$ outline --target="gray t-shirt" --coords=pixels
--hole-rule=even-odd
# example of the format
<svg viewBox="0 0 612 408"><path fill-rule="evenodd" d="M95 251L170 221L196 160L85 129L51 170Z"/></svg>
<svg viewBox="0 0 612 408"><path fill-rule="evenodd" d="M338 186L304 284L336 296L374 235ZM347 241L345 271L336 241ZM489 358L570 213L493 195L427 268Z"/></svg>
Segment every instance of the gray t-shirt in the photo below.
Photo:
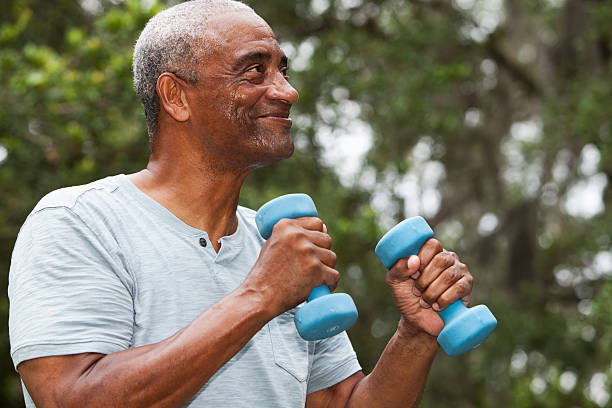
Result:
<svg viewBox="0 0 612 408"><path fill-rule="evenodd" d="M254 220L255 212L242 206L237 209L238 229L233 235L221 238L221 250L216 254L206 233L184 223L133 185L125 175L117 175L82 186L60 189L45 196L34 209L21 229L13 252L9 280L11 353L15 367L22 361L45 356L94 352L106 354L161 341L171 336L238 286L254 265L264 241L258 233ZM346 333L327 339L311 342L300 339L293 321L295 310L289 310L271 321L250 340L247 345L212 377L191 402L191 407L304 407L306 394L332 386L361 369ZM24 387L26 406L34 406Z"/></svg>

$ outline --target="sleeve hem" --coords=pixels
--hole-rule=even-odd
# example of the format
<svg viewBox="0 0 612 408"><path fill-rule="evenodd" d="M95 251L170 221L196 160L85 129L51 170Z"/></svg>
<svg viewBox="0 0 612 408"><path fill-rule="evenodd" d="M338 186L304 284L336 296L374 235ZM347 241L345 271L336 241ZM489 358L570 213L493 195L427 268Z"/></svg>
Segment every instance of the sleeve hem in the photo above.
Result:
<svg viewBox="0 0 612 408"><path fill-rule="evenodd" d="M307 395L330 387L344 380L362 369L355 355L335 368L330 372L319 375L315 378L309 378L307 389Z"/></svg>
<svg viewBox="0 0 612 408"><path fill-rule="evenodd" d="M12 358L15 370L21 362L36 358L63 355L69 355L85 353L94 353L109 354L127 349L120 344L106 341L85 341L76 343L44 344L34 344L20 347L11 353Z"/></svg>

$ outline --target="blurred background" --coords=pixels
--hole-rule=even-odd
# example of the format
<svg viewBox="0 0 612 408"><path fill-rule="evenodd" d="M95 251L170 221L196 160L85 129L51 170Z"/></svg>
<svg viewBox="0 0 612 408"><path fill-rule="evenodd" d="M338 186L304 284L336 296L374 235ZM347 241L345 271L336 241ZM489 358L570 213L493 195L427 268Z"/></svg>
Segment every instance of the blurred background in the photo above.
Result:
<svg viewBox="0 0 612 408"><path fill-rule="evenodd" d="M291 159L251 174L240 201L253 209L279 194L301 191L312 195L333 238L342 277L340 289L353 295L361 316L349 333L366 372L371 370L397 324L398 316L384 281L385 271L372 250L385 231L403 218L419 214L427 218L446 248L458 252L476 278L473 304L486 303L500 321L497 330L479 349L454 359L438 353L421 407L612 407L612 240L612 191L608 185L612 174L612 2L600 0L266 0L247 2L271 24L291 62L291 81L301 94L292 112L296 152ZM50 190L144 168L149 154L144 115L132 88L131 49L148 18L171 3L146 0L3 0L0 18L0 272L2 279L0 298L0 406L22 406L19 381L9 356L7 280L11 253L19 228L37 201Z"/></svg>

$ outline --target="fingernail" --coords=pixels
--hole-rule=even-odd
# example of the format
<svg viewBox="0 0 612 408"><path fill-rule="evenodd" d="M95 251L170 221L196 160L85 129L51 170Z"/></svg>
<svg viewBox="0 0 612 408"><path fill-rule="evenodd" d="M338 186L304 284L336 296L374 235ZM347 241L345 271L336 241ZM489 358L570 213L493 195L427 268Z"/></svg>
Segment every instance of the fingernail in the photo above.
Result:
<svg viewBox="0 0 612 408"><path fill-rule="evenodd" d="M421 307L426 308L431 308L431 306L421 298L420 301L420 303Z"/></svg>
<svg viewBox="0 0 612 408"><path fill-rule="evenodd" d="M421 273L422 272L419 271L415 272L415 273L411 275L411 278L415 279L415 280L419 278L421 274Z"/></svg>
<svg viewBox="0 0 612 408"><path fill-rule="evenodd" d="M439 311L441 310L439 305L437 302L433 304L432 307L435 311Z"/></svg>
<svg viewBox="0 0 612 408"><path fill-rule="evenodd" d="M418 297L422 296L421 295L421 292L415 287L413 287L413 294Z"/></svg>

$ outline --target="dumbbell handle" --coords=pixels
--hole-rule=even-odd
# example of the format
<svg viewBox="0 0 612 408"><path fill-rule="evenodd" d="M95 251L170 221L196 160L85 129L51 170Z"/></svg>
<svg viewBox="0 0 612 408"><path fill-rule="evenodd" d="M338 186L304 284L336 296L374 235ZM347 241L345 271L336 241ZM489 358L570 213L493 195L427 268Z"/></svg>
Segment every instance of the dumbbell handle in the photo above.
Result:
<svg viewBox="0 0 612 408"><path fill-rule="evenodd" d="M303 217L318 217L318 213L315 205L311 197L306 194L296 193L279 197L273 201L275 205L271 206L262 206L258 211L256 217L256 224L263 238L267 239L271 236L274 225L283 218L293 219ZM307 301L310 302L315 299L330 294L329 288L324 284L313 289L310 294ZM286 201L288 205L283 205L282 201Z"/></svg>

